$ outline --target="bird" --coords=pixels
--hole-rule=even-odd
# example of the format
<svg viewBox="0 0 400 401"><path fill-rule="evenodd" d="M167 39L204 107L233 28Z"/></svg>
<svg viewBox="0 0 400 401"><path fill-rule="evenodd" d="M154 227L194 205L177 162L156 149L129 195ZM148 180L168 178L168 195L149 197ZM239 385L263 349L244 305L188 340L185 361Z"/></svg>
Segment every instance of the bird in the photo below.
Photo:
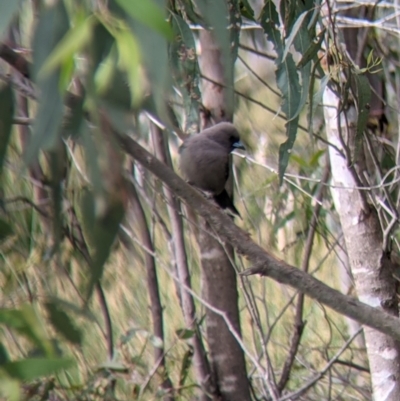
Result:
<svg viewBox="0 0 400 401"><path fill-rule="evenodd" d="M199 189L212 197L216 204L234 214L240 217L240 215L233 203L225 188L226 183L229 177L229 154L236 149L245 149L240 137L239 133L233 124L228 122L221 122L209 128L205 129L198 134L191 136L184 141L179 150L180 158L180 171L188 183Z"/></svg>

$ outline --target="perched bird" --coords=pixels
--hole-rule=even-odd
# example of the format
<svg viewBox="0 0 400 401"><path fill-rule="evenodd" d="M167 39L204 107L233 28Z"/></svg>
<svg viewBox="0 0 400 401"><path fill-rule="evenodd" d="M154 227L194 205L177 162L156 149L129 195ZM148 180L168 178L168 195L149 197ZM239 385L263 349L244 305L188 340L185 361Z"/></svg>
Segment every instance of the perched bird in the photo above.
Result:
<svg viewBox="0 0 400 401"><path fill-rule="evenodd" d="M184 177L190 184L211 195L216 203L223 209L227 209L239 216L239 214L232 201L225 189L225 185L229 176L229 154L235 149L245 149L238 132L233 124L226 122L222 122L186 139L179 150L180 156L180 169Z"/></svg>

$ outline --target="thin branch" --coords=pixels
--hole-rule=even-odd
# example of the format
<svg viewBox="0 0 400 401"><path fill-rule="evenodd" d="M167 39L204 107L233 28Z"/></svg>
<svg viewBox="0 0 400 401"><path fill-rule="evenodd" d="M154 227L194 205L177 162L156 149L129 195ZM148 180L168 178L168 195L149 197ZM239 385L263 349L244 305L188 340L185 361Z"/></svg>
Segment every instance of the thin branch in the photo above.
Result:
<svg viewBox="0 0 400 401"><path fill-rule="evenodd" d="M76 249L84 258L89 266L91 265L92 261L83 233L82 229L76 215L75 210L71 207L69 213L73 230L66 227L64 228L64 232L74 249ZM111 361L114 356L114 342L113 337L112 322L105 296L101 283L98 280L95 287L103 314L105 322L105 329L104 337L107 343L108 356Z"/></svg>
<svg viewBox="0 0 400 401"><path fill-rule="evenodd" d="M341 355L349 346L357 336L361 333L363 329L361 327L357 332L352 335L334 356L326 365L326 366L304 385L294 392L286 395L280 398L279 401L292 400L296 399L314 385L324 376L334 363L336 363Z"/></svg>
<svg viewBox="0 0 400 401"><path fill-rule="evenodd" d="M269 85L263 78L259 76L249 64L239 55L238 54L238 58L249 71L253 74L255 78L265 86L272 92L277 96L280 98L281 96L281 94L276 90Z"/></svg>
<svg viewBox="0 0 400 401"><path fill-rule="evenodd" d="M271 55L253 48L243 44L239 44L239 48L250 52L267 59L273 61L277 60L276 59L276 56Z"/></svg>
<svg viewBox="0 0 400 401"><path fill-rule="evenodd" d="M0 43L0 58L5 61L13 67L21 74L26 78L30 78L31 65L26 59L26 58L16 51L9 46L3 43Z"/></svg>
<svg viewBox="0 0 400 401"><path fill-rule="evenodd" d="M295 317L294 321L293 334L290 343L289 351L282 370L282 374L278 384L278 388L281 394L289 380L292 367L297 354L305 324L303 320L304 298L305 298L304 293L300 293L297 300ZM308 272L311 255L318 221L322 203L323 195L325 187L321 184L315 197L318 201L315 206L311 221L310 220L309 229L306 242L304 249L303 259L301 268L303 272ZM330 172L330 166L328 160L324 170L322 182L326 182L329 180Z"/></svg>
<svg viewBox="0 0 400 401"><path fill-rule="evenodd" d="M362 366L349 361L346 361L338 359L335 363L338 364L352 368L362 372L369 373L370 373L370 369L367 367Z"/></svg>
<svg viewBox="0 0 400 401"><path fill-rule="evenodd" d="M165 340L164 333L163 310L161 303L157 273L155 259L150 253L145 253L145 263L147 275L147 284L150 301L150 307L152 318L153 328L153 332L155 336L161 339L163 346L154 346L154 357L156 364L156 368L161 367L162 378L161 387L168 393L165 397L165 401L173 401L174 397L172 396L173 390L173 386L168 374L164 356L164 346ZM134 185L130 185L130 198L136 223L137 223L142 242L150 249L154 251L154 248L145 214L137 192Z"/></svg>

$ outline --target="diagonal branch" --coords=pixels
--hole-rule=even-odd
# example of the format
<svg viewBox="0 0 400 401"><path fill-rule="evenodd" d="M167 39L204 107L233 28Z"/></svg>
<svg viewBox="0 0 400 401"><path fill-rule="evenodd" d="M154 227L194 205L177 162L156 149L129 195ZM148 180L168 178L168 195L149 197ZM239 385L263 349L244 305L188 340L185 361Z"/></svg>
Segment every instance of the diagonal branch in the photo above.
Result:
<svg viewBox="0 0 400 401"><path fill-rule="evenodd" d="M339 313L371 327L400 341L400 325L398 319L385 312L367 305L332 288L306 273L274 257L254 242L247 233L235 225L231 218L206 200L199 192L194 189L130 137L115 134L126 153L132 157L168 185L172 191L200 214L213 228L222 240L230 243L239 254L245 256L253 266L242 274L249 275L258 274L269 277L279 282L290 286L333 309Z"/></svg>

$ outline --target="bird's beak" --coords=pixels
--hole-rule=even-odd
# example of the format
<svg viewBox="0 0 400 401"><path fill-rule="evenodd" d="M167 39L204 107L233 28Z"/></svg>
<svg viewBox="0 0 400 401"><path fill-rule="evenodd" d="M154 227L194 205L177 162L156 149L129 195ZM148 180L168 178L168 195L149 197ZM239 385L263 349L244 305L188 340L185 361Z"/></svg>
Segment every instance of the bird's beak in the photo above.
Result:
<svg viewBox="0 0 400 401"><path fill-rule="evenodd" d="M234 143L233 142L233 146L235 149L239 149L246 150L245 146L244 145L241 141L239 141Z"/></svg>

